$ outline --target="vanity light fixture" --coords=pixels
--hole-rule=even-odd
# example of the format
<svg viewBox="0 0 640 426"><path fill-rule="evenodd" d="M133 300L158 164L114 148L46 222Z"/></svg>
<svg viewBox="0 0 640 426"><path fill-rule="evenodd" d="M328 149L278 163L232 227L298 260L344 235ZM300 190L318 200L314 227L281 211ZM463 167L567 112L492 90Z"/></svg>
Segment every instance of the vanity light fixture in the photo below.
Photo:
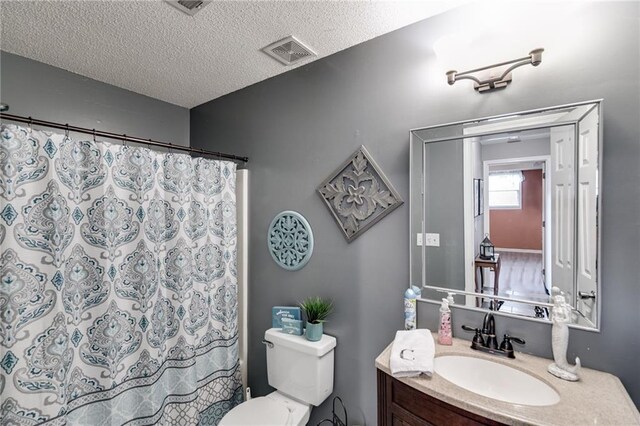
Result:
<svg viewBox="0 0 640 426"><path fill-rule="evenodd" d="M542 61L542 56L543 48L539 48L531 51L528 56L508 61L487 66L459 73L454 70L449 71L446 73L448 85L453 85L457 80L468 79L475 82L474 86L475 90L481 93L485 93L500 89L505 89L512 79L511 73L514 69L524 65L530 64L537 67ZM496 77L491 77L484 79L480 79L471 74L494 68L500 67L510 65L506 70Z"/></svg>

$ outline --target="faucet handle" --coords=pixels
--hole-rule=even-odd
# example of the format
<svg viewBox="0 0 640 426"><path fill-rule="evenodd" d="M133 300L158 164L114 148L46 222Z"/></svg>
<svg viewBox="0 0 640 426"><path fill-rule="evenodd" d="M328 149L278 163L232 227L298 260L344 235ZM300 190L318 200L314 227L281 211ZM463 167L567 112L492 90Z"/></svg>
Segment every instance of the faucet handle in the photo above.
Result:
<svg viewBox="0 0 640 426"><path fill-rule="evenodd" d="M524 339L518 337L512 336L507 335L509 334L504 334L503 340L501 344L500 345L500 350L509 351L513 351L513 347L511 343L511 341L524 345L526 343Z"/></svg>
<svg viewBox="0 0 640 426"><path fill-rule="evenodd" d="M461 328L466 331L470 331L475 332L475 334L473 338L471 347L474 349L479 346L485 346L485 343L481 333L481 330L478 328L462 325Z"/></svg>
<svg viewBox="0 0 640 426"><path fill-rule="evenodd" d="M509 340L519 344L524 345L526 344L525 340L521 338L513 336L510 336L506 334L505 333L504 338L510 339Z"/></svg>

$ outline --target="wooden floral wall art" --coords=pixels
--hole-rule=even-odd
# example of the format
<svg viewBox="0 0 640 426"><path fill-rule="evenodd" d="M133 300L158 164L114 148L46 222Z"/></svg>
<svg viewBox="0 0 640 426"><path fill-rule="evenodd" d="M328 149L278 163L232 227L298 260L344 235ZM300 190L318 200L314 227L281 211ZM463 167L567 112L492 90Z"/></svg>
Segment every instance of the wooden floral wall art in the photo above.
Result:
<svg viewBox="0 0 640 426"><path fill-rule="evenodd" d="M403 204L403 200L363 145L354 154L350 157L318 187L318 192L331 212L348 242L352 241L363 233L396 208Z"/></svg>

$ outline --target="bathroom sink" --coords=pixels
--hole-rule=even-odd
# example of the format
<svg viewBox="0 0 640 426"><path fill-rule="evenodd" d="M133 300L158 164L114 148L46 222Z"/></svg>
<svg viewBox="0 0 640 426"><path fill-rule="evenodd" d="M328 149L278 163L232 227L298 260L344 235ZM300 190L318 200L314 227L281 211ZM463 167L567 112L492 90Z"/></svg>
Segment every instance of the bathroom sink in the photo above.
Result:
<svg viewBox="0 0 640 426"><path fill-rule="evenodd" d="M490 398L514 404L534 406L546 406L558 403L560 399L559 395L553 388L542 381L524 372L506 365L483 359L465 356L447 355L434 358L434 372L458 386L480 395Z"/></svg>

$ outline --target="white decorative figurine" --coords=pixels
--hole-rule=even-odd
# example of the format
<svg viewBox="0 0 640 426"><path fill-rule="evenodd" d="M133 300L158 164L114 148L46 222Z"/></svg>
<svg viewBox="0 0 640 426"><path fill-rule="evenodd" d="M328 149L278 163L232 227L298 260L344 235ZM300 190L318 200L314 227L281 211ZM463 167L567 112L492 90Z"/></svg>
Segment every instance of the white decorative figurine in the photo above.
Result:
<svg viewBox="0 0 640 426"><path fill-rule="evenodd" d="M581 367L580 360L577 356L573 366L567 362L566 355L568 344L568 334L569 336L568 323L570 322L572 309L570 304L566 303L565 298L558 287L552 287L552 300L553 306L551 314L552 328L552 347L554 362L548 366L548 372L562 379L570 381L579 381L579 371Z"/></svg>

